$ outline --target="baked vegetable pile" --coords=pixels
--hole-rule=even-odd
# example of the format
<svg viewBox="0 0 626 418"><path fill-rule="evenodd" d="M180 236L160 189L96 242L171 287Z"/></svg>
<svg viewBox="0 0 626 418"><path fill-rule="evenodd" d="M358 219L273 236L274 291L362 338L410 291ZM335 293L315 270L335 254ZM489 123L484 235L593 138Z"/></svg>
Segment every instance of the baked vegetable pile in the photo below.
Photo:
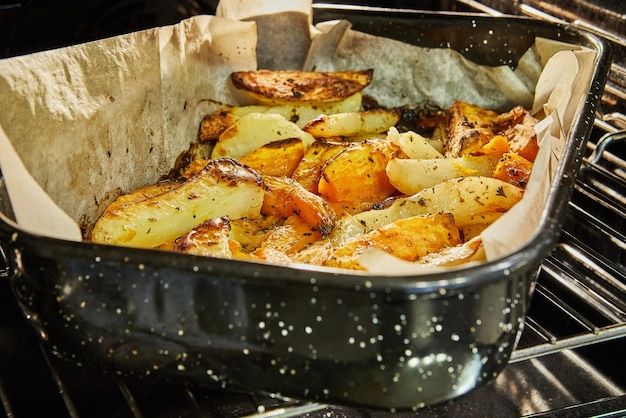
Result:
<svg viewBox="0 0 626 418"><path fill-rule="evenodd" d="M480 233L521 199L538 150L534 127L536 120L521 106L502 113L458 101L450 109L408 108L383 109L362 93L374 76L372 70L325 73L293 71L256 71L232 73L233 86L255 101L255 105L227 106L205 117L200 123L198 140L178 158L176 166L158 182L121 196L104 211L89 236L93 242L176 251L198 255L263 261L284 264L303 263L363 271L359 258L371 246L405 260L428 266L452 266L483 258Z"/></svg>

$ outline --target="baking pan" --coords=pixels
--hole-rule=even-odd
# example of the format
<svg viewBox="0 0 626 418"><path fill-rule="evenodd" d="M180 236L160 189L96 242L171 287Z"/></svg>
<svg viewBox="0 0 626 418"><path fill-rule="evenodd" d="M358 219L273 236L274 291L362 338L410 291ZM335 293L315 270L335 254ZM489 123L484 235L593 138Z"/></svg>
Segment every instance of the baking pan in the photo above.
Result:
<svg viewBox="0 0 626 418"><path fill-rule="evenodd" d="M590 91L578 117L574 120L539 227L529 244L503 258L459 270L417 276L381 277L314 267L298 268L60 240L25 232L13 222L6 190L0 194L0 264L24 312L38 330L47 351L78 364L94 364L115 373L192 382L213 387L388 409L415 408L452 399L494 379L507 363L522 328L538 270L557 239L608 70L610 55L605 44L594 36L571 28L517 17L494 18L481 16L316 6L315 20L349 19L354 29L429 47L452 47L482 65L513 65L539 36L585 46L598 52ZM481 41L489 36L488 46Z"/></svg>

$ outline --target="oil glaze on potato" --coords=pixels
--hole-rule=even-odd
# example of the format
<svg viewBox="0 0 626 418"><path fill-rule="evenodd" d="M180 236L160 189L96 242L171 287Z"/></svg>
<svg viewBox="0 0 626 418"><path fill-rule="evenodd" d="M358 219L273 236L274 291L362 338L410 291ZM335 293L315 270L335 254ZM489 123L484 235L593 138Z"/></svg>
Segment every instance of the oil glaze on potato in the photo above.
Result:
<svg viewBox="0 0 626 418"><path fill-rule="evenodd" d="M224 131L220 136L211 154L211 158L215 159L220 158L231 158L238 159L246 155L260 147L274 141L290 138L300 138L306 148L316 140L311 135L303 131L295 124L276 114L258 113L252 113L244 116Z"/></svg>
<svg viewBox="0 0 626 418"><path fill-rule="evenodd" d="M123 206L113 204L107 209L94 226L91 237L94 242L127 246L150 248L156 247L164 243L173 241L209 218L228 216L233 219L241 217L259 217L264 195L262 179L257 173L235 161L230 159L210 161L196 176L167 192Z"/></svg>

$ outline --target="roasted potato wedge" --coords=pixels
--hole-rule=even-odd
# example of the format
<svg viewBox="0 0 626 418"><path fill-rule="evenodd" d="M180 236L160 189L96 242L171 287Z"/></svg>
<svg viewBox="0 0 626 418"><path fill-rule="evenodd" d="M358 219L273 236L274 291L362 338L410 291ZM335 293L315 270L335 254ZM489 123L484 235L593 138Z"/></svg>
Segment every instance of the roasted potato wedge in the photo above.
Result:
<svg viewBox="0 0 626 418"><path fill-rule="evenodd" d="M416 262L422 265L432 267L451 267L474 261L485 261L485 255L482 239L478 236L477 237L455 246L446 247L436 252L428 254Z"/></svg>
<svg viewBox="0 0 626 418"><path fill-rule="evenodd" d="M319 116L307 123L302 129L316 138L348 137L385 132L396 124L400 117L399 112L393 109L374 109L374 110L355 112L348 112L324 115Z"/></svg>
<svg viewBox="0 0 626 418"><path fill-rule="evenodd" d="M431 253L439 251L443 248L455 246L462 243L459 232L454 223L453 215L447 214L434 214L436 215L417 216L399 219L360 236L352 238L340 246L335 247L324 244L319 244L304 250L292 258L297 262L313 262L324 266L363 270L358 260L365 249L374 247L407 261L415 261Z"/></svg>
<svg viewBox="0 0 626 418"><path fill-rule="evenodd" d="M488 155L476 156L467 155L462 157L452 158L418 159L391 158L386 167L386 173L391 184L400 192L407 195L411 195L447 180L467 176L490 176L498 163L500 157Z"/></svg>
<svg viewBox="0 0 626 418"><path fill-rule="evenodd" d="M242 117L251 113L265 113L270 107L258 105L260 106L247 106L225 107L203 117L200 123L198 138L200 143L218 140L220 135L228 128L237 122Z"/></svg>
<svg viewBox="0 0 626 418"><path fill-rule="evenodd" d="M153 248L176 239L207 219L225 216L232 218L259 216L265 192L262 180L258 173L231 159L211 160L197 175L176 187L161 194L128 203L115 202L107 208L94 226L90 239L94 242L127 246ZM129 198L121 197L122 201Z"/></svg>
<svg viewBox="0 0 626 418"><path fill-rule="evenodd" d="M268 236L277 228L283 225L286 219L278 216L259 216L261 217L249 218L247 217L235 219L229 219L231 240L239 244L238 253L251 253L262 246L263 242L266 241Z"/></svg>
<svg viewBox="0 0 626 418"><path fill-rule="evenodd" d="M345 244L348 240L373 230L396 220L413 216L441 213L451 213L454 217L455 223L458 228L463 228L472 224L483 224L487 221L491 221L508 210L521 199L524 190L498 179L481 176L471 176L447 181L421 191L411 196L397 199L388 207L378 210L372 210L354 215L341 217L336 223L330 238L333 245L338 246Z"/></svg>
<svg viewBox="0 0 626 418"><path fill-rule="evenodd" d="M292 255L309 245L321 239L324 236L315 228L314 228L300 216L296 215L292 215L287 218L283 224L273 229L267 236L259 248L263 250L270 248L280 251L288 256Z"/></svg>
<svg viewBox="0 0 626 418"><path fill-rule="evenodd" d="M260 113L251 113L240 118L237 122L226 129L220 136L211 154L211 159L226 158L232 158L239 159L260 147L274 141L290 138L300 138L305 148L312 144L315 140L311 135L301 130L297 125L281 116L276 114Z"/></svg>
<svg viewBox="0 0 626 418"><path fill-rule="evenodd" d="M321 72L309 72L293 70L276 71L266 70L234 72L231 76L232 83L237 88L245 92L262 104L270 104L274 105L294 102L305 103L321 103L339 101L359 92L369 85L373 76L373 69L359 71Z"/></svg>
<svg viewBox="0 0 626 418"><path fill-rule="evenodd" d="M408 131L400 134L394 126L388 130L387 138L392 142L399 146L409 158L420 159L426 159L443 158L443 154L436 148L432 145L432 141L430 141L421 135L412 131Z"/></svg>
<svg viewBox="0 0 626 418"><path fill-rule="evenodd" d="M275 106L252 105L248 106L232 107L225 107L205 116L200 123L198 138L201 143L205 142L216 141L223 132L232 125L236 123L241 117L251 113L264 113L277 114L294 123L300 128L304 127L309 121L320 115L360 111L362 107L362 93L358 92L344 99L335 102L321 103L317 104L311 103L297 103Z"/></svg>

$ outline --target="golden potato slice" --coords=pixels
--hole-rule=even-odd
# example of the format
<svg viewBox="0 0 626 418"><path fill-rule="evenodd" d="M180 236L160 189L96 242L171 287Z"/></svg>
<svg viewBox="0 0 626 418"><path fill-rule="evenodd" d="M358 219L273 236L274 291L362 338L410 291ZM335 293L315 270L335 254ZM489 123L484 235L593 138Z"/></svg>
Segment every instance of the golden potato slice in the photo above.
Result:
<svg viewBox="0 0 626 418"><path fill-rule="evenodd" d="M282 176L291 176L302 159L304 155L304 149L301 138L288 138L283 140L274 141L264 145L239 159L240 162L258 171L261 175Z"/></svg>
<svg viewBox="0 0 626 418"><path fill-rule="evenodd" d="M236 123L225 130L220 136L211 154L211 159L226 158L226 157L239 159L260 147L274 141L290 138L297 138L301 139L305 148L312 144L315 140L311 135L301 130L297 125L281 116L276 114L258 113L250 113L240 118Z"/></svg>
<svg viewBox="0 0 626 418"><path fill-rule="evenodd" d="M396 152L400 151L399 147L387 141L366 141L353 143L347 148L330 159L326 163L322 168L318 188L318 193L331 201L340 202L378 202L388 197L396 191L395 187L390 183L386 173L386 165Z"/></svg>
<svg viewBox="0 0 626 418"><path fill-rule="evenodd" d="M281 177L265 176L264 179L266 192L261 211L262 215L272 215L281 216L286 218L295 214L300 216L312 227L324 235L329 234L334 225L335 215L329 204L321 197L306 190L296 181L287 177Z"/></svg>
<svg viewBox="0 0 626 418"><path fill-rule="evenodd" d="M262 180L258 173L231 159L211 160L195 177L164 193L127 204L114 203L108 207L96 223L90 237L95 242L128 246L152 248L174 240L209 218L227 216L231 218L259 216L265 193Z"/></svg>
<svg viewBox="0 0 626 418"><path fill-rule="evenodd" d="M467 176L490 176L498 163L500 157L488 155L476 156L467 155L462 157L452 158L418 159L391 158L386 167L386 173L391 184L403 194L411 195L447 180Z"/></svg>
<svg viewBox="0 0 626 418"><path fill-rule="evenodd" d="M369 85L373 76L373 69L360 71L322 72L309 72L293 70L276 71L266 70L234 72L231 77L234 86L248 94L262 104L282 104L296 102L319 103L337 101L344 99L362 90Z"/></svg>
<svg viewBox="0 0 626 418"><path fill-rule="evenodd" d="M316 138L348 137L379 133L385 132L396 124L400 117L400 113L394 109L375 109L371 110L358 112L348 112L318 116L318 117L308 122L302 129Z"/></svg>
<svg viewBox="0 0 626 418"><path fill-rule="evenodd" d="M391 205L383 209L364 212L350 216L344 216L337 221L330 237L334 245L343 245L347 240L399 219L419 215L424 215L440 213L452 213L458 228L464 228L468 225L489 222L508 210L521 199L524 190L498 179L481 176L471 176L445 181L408 197L395 199Z"/></svg>

